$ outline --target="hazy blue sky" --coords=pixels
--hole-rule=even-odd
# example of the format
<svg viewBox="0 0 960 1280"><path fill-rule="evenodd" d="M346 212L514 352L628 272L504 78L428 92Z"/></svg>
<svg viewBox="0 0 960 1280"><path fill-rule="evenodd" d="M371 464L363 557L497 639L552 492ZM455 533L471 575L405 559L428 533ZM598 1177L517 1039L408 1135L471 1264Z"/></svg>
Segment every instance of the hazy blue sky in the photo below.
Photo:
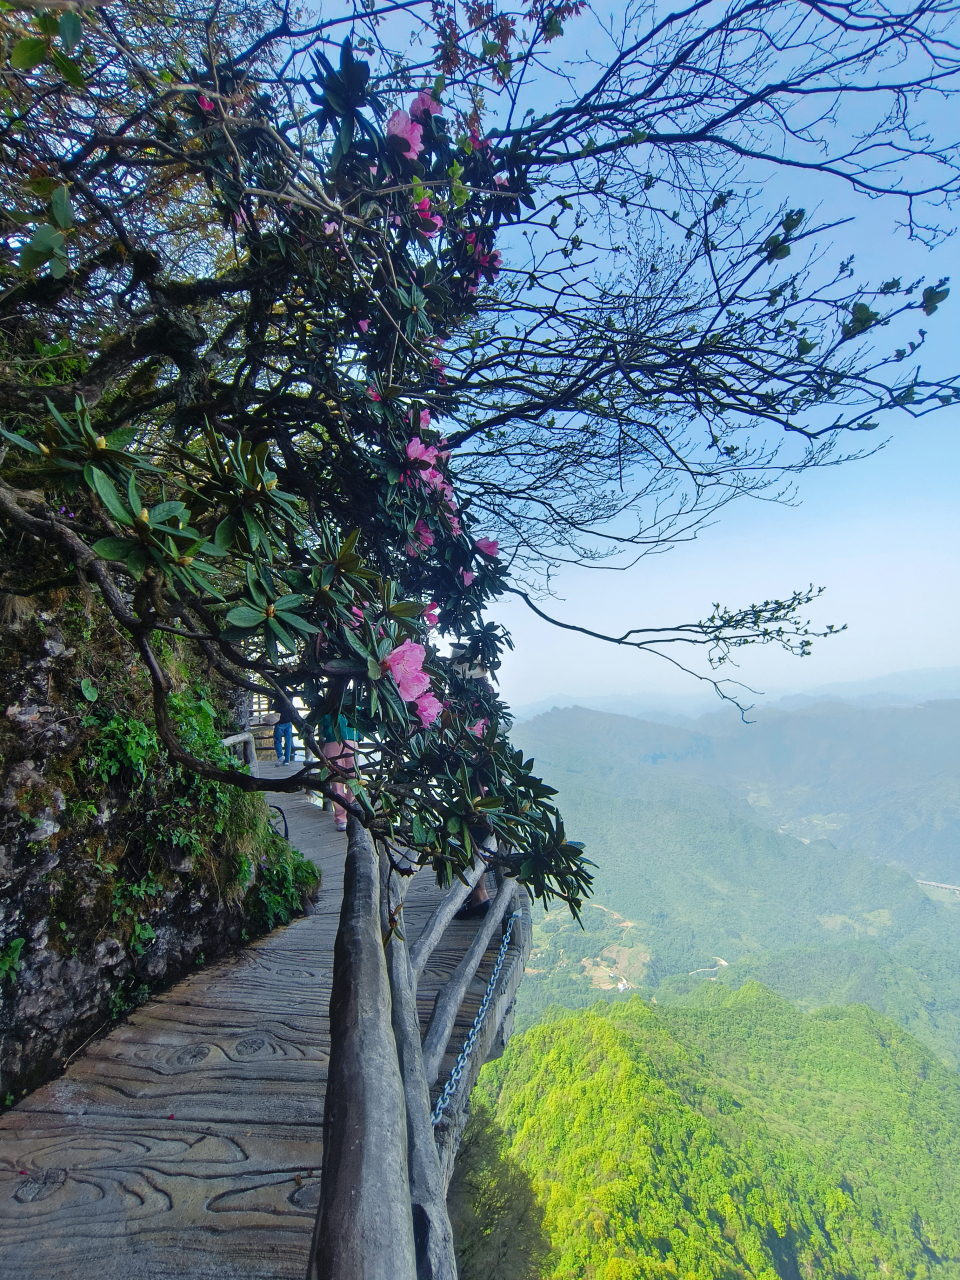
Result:
<svg viewBox="0 0 960 1280"><path fill-rule="evenodd" d="M672 624L706 617L713 601L739 606L813 582L828 589L812 616L818 621L850 624L844 636L815 643L813 655L801 661L771 647L741 652L739 676L768 693L791 692L828 682L860 679L908 669L960 664L960 571L956 490L960 463L960 411L949 409L914 423L908 416L886 418L875 438L893 437L885 449L871 459L802 476L799 506L789 508L751 500L730 508L695 542L647 560L625 573L588 570L568 571L556 585L560 598L543 606L560 618L616 633L631 626ZM960 246L954 238L933 253L896 233L897 202L875 203L851 197L842 186L815 186L806 178L800 191L773 175L767 189L774 208L779 200L817 210L820 222L853 215L856 221L834 233L831 261L855 253L856 277L877 283L894 275L904 278L954 276L954 295L923 325L930 332L923 367L929 374L952 372L960 358L960 273L956 271ZM513 631L518 651L506 656L500 684L507 701L520 705L561 693L657 692L692 693L703 687L658 659L558 631L536 619L521 602L509 602L490 611ZM892 349L913 333L879 330L878 349Z"/></svg>

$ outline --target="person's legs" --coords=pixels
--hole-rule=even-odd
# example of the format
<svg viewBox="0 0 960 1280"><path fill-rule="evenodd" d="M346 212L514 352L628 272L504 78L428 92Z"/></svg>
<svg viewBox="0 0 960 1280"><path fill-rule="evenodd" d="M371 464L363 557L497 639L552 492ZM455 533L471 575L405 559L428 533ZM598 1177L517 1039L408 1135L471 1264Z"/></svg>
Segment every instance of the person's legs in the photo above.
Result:
<svg viewBox="0 0 960 1280"><path fill-rule="evenodd" d="M324 756L336 765L341 774L352 774L356 741L345 741L341 744L336 742L325 743L322 748ZM334 812L336 828L344 831L346 824L346 810L334 801ZM341 781L334 781L333 787L334 792L339 796L353 800L352 794L347 786Z"/></svg>
<svg viewBox="0 0 960 1280"><path fill-rule="evenodd" d="M288 723L283 726L284 763L290 763L293 755L293 728L292 723Z"/></svg>
<svg viewBox="0 0 960 1280"><path fill-rule="evenodd" d="M274 725L273 736L274 747L277 759L277 764L283 763L282 734L283 727L278 723Z"/></svg>

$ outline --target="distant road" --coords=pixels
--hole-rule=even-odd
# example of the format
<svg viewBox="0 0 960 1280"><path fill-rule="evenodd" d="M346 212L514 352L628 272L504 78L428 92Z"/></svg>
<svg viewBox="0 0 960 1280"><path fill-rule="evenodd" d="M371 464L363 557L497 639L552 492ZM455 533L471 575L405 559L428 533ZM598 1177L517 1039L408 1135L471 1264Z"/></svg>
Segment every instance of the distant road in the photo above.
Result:
<svg viewBox="0 0 960 1280"><path fill-rule="evenodd" d="M960 886L945 884L924 880L918 880L915 882L922 886L933 887L945 890L949 890L955 892L960 896Z"/></svg>

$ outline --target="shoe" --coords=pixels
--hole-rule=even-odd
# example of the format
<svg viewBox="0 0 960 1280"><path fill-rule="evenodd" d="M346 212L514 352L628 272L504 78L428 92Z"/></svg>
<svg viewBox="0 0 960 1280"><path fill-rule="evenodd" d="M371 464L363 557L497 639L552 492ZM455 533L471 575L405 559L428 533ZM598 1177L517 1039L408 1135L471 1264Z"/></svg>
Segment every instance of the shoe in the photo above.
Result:
<svg viewBox="0 0 960 1280"><path fill-rule="evenodd" d="M465 906L455 913L454 919L459 920L466 920L479 919L485 916L490 909L491 903L489 899L469 906Z"/></svg>
<svg viewBox="0 0 960 1280"><path fill-rule="evenodd" d="M347 827L346 820L337 819L335 822L335 829L338 831L345 832Z"/></svg>

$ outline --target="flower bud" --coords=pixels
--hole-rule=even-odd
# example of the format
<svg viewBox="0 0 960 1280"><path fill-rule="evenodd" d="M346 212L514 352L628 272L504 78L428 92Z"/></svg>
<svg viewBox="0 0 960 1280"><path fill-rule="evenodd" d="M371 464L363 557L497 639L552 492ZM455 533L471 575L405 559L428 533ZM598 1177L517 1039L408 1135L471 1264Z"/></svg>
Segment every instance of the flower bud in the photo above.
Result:
<svg viewBox="0 0 960 1280"><path fill-rule="evenodd" d="M107 447L107 441L102 435L97 437L95 442L97 450L105 450Z"/></svg>

